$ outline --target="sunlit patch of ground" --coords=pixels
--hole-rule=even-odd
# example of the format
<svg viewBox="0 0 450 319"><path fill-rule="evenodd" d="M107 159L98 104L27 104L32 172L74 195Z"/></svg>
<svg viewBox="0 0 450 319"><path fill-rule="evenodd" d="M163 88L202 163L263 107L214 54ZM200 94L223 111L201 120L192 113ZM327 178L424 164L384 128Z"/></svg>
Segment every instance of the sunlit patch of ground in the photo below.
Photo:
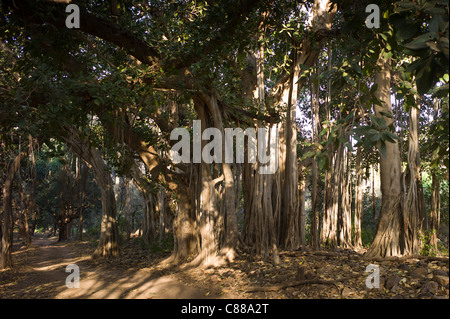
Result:
<svg viewBox="0 0 450 319"><path fill-rule="evenodd" d="M33 240L33 247L25 248L15 244L13 255L14 268L0 272L0 298L114 298L143 298L147 299L196 298L281 298L297 299L324 298L337 299L388 298L405 298L436 299L449 297L448 274L449 269L448 258L415 258L396 260L369 261L364 259L361 254L349 251L328 252L324 251L280 252L281 264L275 265L269 260L264 260L240 253L233 264L213 268L163 267L160 262L168 256L168 252L153 252L131 242L121 249L120 257L108 260L90 258L96 246L92 241L57 243L54 237L37 236ZM366 268L368 264L376 264L380 270L380 288L369 289L366 285ZM70 264L76 264L80 271L80 288L67 288L65 283L68 275L65 268ZM305 285L302 280L310 280Z"/></svg>

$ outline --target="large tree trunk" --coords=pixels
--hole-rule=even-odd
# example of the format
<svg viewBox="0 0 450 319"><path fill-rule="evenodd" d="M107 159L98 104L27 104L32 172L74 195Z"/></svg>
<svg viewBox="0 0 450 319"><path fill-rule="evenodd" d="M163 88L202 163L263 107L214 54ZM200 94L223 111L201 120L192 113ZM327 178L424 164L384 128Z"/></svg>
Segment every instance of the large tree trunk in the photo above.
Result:
<svg viewBox="0 0 450 319"><path fill-rule="evenodd" d="M335 152L332 148L330 159L330 168L325 177L324 212L324 217L322 227L321 242L331 249L339 247L346 248L352 247L352 232L351 209L351 183L350 178L351 174L350 167L350 155L348 151L340 141ZM349 134L344 130L340 134L345 135Z"/></svg>
<svg viewBox="0 0 450 319"><path fill-rule="evenodd" d="M188 257L195 252L197 252L198 245L196 233L194 230L192 204L191 205L192 194L189 189L186 189L178 194L176 215L173 221L174 248L171 256L163 262L169 264L179 264L185 262Z"/></svg>
<svg viewBox="0 0 450 319"><path fill-rule="evenodd" d="M83 140L80 132L74 128L68 128L69 135L63 137L68 146L79 156L84 159L88 166L93 170L97 184L101 190L102 211L101 232L99 242L93 256L104 257L115 257L119 255L118 238L118 232L116 218L116 205L113 182L108 168L99 152L96 148L88 146Z"/></svg>
<svg viewBox="0 0 450 319"><path fill-rule="evenodd" d="M2 269L6 269L12 267L12 259L11 255L12 249L12 192L12 186L14 177L20 166L21 159L27 155L27 151L21 151L15 158L7 170L7 173L3 189L3 211L1 215L1 234L2 236L0 265Z"/></svg>
<svg viewBox="0 0 450 319"><path fill-rule="evenodd" d="M409 126L409 131L408 135L409 139L408 148L408 165L409 187L405 197L403 216L405 228L404 249L403 254L407 255L410 254L419 254L421 247L420 237L422 236L423 226L425 220L422 201L423 194L420 168L419 137L419 130L418 126L419 118L419 110L415 107L411 107L410 111Z"/></svg>
<svg viewBox="0 0 450 319"><path fill-rule="evenodd" d="M238 238L238 234L237 213L235 205L235 197L234 176L230 164L225 162L223 157L221 166L223 175L224 183L225 217L225 236L223 245L221 248L221 254L227 262L232 262L235 257ZM214 125L222 134L224 137L224 127L221 113L218 106L217 99L214 95L209 97L203 95L203 99L212 117ZM225 149L225 139L223 139L223 149Z"/></svg>
<svg viewBox="0 0 450 319"><path fill-rule="evenodd" d="M64 219L61 219L57 221L58 229L58 242L63 242L68 240L68 223L66 223ZM64 214L65 213L61 211L61 213L62 213Z"/></svg>
<svg viewBox="0 0 450 319"><path fill-rule="evenodd" d="M380 175L382 200L376 235L366 255L368 257L378 257L401 256L404 250L403 243L403 235L404 231L402 209L403 198L402 194L401 175L401 159L397 141L392 143L386 142L386 156L380 156ZM375 93L377 99L381 101L382 105L374 105L374 111L376 116L385 120L388 127L393 124L392 118L385 116L381 113L392 114L392 108L390 96L390 81L391 77L390 66L390 60L386 60L381 57L378 62L381 70L375 74L375 85L377 85L377 89Z"/></svg>
<svg viewBox="0 0 450 319"><path fill-rule="evenodd" d="M280 108L286 107L286 121L277 124L278 138L278 171L273 176L267 175L260 175L254 165L244 164L244 181L245 215L243 235L244 246L251 247L254 251L267 254L269 250L273 250L274 258L278 259L276 251L278 244L288 249L299 249L301 241L299 207L297 148L296 108L298 95L302 82L298 82L302 65L312 66L316 63L319 51L317 44L313 45L311 38L306 38L300 45L301 49L292 51L293 63L290 72L283 75L275 86L271 94L276 106ZM252 95L259 107L264 107L263 50L259 49L258 57L254 54L250 54L250 62L257 70L256 74L243 76L245 95L249 100ZM329 10L331 3L327 0L316 0L313 9L312 30L317 31L330 28L335 10ZM271 240L271 224L266 230L267 224L273 219L275 227L275 240Z"/></svg>
<svg viewBox="0 0 450 319"><path fill-rule="evenodd" d="M247 158L243 166L244 219L244 226L242 236L242 242L245 248L251 252L262 256L266 258L272 253L274 262L279 263L277 243L277 236L276 217L279 213L281 204L279 193L281 190L279 178L283 168L278 168L278 174L261 174L262 164L257 161L256 163L250 163ZM264 64L264 47L260 45L259 50L248 55L248 61L252 66L256 68L256 73L248 75L244 82L245 94L247 101L252 101L256 103L260 110L264 111L265 107ZM270 132L262 136L257 136L256 143L265 154L269 144L264 141L270 141ZM256 129L265 127L261 121L255 124ZM275 156L279 156L280 152L277 154L270 154L272 162L275 160ZM275 147L280 147L281 143ZM246 149L250 146L248 143Z"/></svg>

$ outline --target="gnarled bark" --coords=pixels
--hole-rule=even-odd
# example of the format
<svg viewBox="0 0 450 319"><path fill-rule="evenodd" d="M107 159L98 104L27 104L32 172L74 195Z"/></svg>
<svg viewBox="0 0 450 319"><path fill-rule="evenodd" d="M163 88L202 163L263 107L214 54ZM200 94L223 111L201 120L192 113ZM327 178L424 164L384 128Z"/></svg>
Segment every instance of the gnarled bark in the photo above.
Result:
<svg viewBox="0 0 450 319"><path fill-rule="evenodd" d="M390 143L386 143L386 156L380 156L380 173L382 200L376 235L366 255L368 257L378 257L401 256L403 253L403 243L404 223L402 211L403 198L401 180L401 159L397 141ZM374 105L374 112L377 117L385 120L388 127L394 123L392 119L382 114L392 114L392 107L390 97L390 81L391 77L390 66L390 60L386 60L380 57L378 63L380 70L375 75L375 83L377 87L375 94L378 100L382 101L382 105Z"/></svg>

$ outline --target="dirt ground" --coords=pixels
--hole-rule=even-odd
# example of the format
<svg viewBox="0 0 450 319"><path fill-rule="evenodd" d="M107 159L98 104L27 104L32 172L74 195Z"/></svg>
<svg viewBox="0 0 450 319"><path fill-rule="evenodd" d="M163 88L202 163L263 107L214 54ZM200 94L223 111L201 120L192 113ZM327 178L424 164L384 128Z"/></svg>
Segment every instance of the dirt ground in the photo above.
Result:
<svg viewBox="0 0 450 319"><path fill-rule="evenodd" d="M0 271L0 298L30 298L71 299L75 298L118 299L126 298L155 299L238 299L257 299L261 298L276 299L433 299L449 299L449 266L448 257L421 257L405 259L401 258L385 260L366 260L353 251L308 251L280 252L281 264L273 265L270 260L264 260L240 253L235 263L227 266L206 269L162 266L160 262L168 257L169 253L153 253L132 242L122 248L120 257L110 260L90 258L96 244L92 241L58 243L57 238L38 235L33 237L32 245L29 249L16 242L13 248L13 261L14 265L12 269ZM71 274L65 270L68 264L76 264L80 271L80 288L66 288L66 278ZM366 284L369 274L365 268L370 264L379 270L379 287L368 288Z"/></svg>

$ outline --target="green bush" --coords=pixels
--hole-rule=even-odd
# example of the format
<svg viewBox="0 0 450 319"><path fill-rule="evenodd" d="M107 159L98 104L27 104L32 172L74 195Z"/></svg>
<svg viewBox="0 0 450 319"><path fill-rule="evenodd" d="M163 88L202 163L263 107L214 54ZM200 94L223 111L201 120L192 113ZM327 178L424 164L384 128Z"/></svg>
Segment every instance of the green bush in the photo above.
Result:
<svg viewBox="0 0 450 319"><path fill-rule="evenodd" d="M169 234L161 241L158 240L156 241L151 242L147 244L144 241L142 237L139 237L134 240L140 245L141 249L148 250L152 253L156 254L159 253L170 252L173 250L174 242L173 235Z"/></svg>
<svg viewBox="0 0 450 319"><path fill-rule="evenodd" d="M435 256L437 255L437 251L435 247L434 246L430 244L431 238L432 235L436 233L436 229L431 229L433 230L425 231L423 235L421 235L419 239L420 239L422 245L422 249L420 250L420 254L426 256Z"/></svg>
<svg viewBox="0 0 450 319"><path fill-rule="evenodd" d="M91 227L87 228L87 229L85 233L86 235L96 237L100 236L100 227Z"/></svg>

